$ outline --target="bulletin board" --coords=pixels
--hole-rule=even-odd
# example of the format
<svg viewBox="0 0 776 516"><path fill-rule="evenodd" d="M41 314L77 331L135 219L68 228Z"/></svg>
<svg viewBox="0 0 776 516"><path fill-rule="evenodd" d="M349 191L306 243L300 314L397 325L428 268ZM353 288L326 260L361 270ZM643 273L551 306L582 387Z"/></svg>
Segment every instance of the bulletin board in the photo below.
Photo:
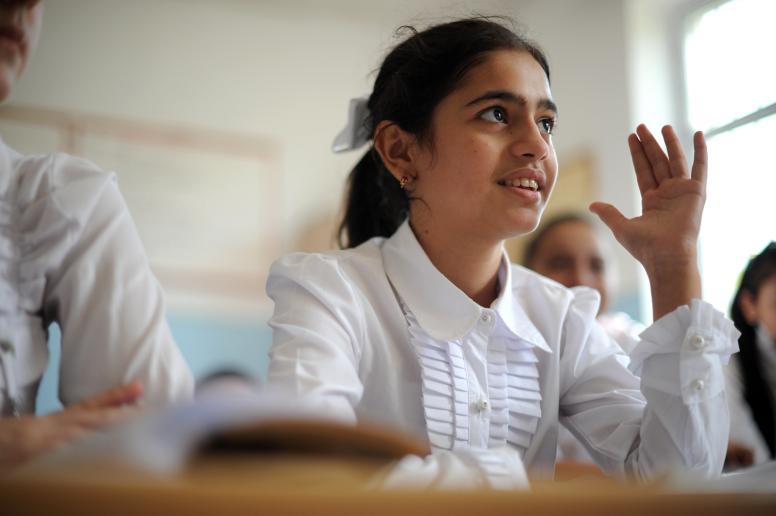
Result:
<svg viewBox="0 0 776 516"><path fill-rule="evenodd" d="M282 210L280 191L281 152L272 138L118 118L63 112L26 106L1 106L0 111L0 133L7 144L26 154L43 153L59 150L89 159L105 170L114 171L155 273L164 288L169 306L178 313L204 312L243 315L266 313L270 304L264 292L266 273L272 261L282 254L282 236L278 218Z"/></svg>

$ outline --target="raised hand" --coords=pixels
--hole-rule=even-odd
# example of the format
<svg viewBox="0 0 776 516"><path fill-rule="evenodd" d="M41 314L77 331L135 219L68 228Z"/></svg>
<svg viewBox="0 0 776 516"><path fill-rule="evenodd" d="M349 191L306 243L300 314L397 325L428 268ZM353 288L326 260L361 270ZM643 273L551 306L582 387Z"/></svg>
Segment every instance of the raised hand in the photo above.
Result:
<svg viewBox="0 0 776 516"><path fill-rule="evenodd" d="M129 384L116 387L67 408L61 411L43 416L23 416L19 418L0 418L0 473L7 471L59 446L75 440L88 433L127 419L134 414L134 410L126 407L138 400L142 393L142 387L138 381Z"/></svg>
<svg viewBox="0 0 776 516"><path fill-rule="evenodd" d="M590 207L612 231L615 237L644 267L650 279L653 298L653 314L656 319L694 298L700 297L700 281L697 265L697 241L705 199L707 168L707 152L703 135L699 132L694 135L694 157L692 168L689 169L677 135L671 126L665 126L662 131L668 154L663 151L655 138L644 125L640 125L635 134L629 135L628 142L642 200L642 215L628 219L614 206L604 203L593 203Z"/></svg>

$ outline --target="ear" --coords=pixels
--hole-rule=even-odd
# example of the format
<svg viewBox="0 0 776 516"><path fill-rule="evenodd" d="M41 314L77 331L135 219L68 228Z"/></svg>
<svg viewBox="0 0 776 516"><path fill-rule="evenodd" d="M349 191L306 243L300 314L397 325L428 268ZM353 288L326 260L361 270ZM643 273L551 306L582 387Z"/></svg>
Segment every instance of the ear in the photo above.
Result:
<svg viewBox="0 0 776 516"><path fill-rule="evenodd" d="M758 323L758 318L755 300L750 292L743 290L739 298L739 305L745 318L749 324L753 326Z"/></svg>
<svg viewBox="0 0 776 516"><path fill-rule="evenodd" d="M414 149L417 145L415 136L405 131L392 121L383 120L376 126L374 141L374 146L389 172L399 181L405 176L411 180L415 179L417 175L417 169Z"/></svg>

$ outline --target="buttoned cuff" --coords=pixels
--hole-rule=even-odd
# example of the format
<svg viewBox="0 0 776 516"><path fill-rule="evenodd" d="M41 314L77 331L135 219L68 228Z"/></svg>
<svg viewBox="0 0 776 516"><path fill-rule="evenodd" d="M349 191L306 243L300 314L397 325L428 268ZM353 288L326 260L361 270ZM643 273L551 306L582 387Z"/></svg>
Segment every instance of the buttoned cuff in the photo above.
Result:
<svg viewBox="0 0 776 516"><path fill-rule="evenodd" d="M724 390L724 378L722 365L728 363L731 355L738 350L737 340L740 334L731 321L710 304L695 298L689 306L683 305L654 323L640 334L641 341L630 355L630 370L642 379L642 387L651 388L674 395L680 395L686 404L703 402L717 395Z"/></svg>

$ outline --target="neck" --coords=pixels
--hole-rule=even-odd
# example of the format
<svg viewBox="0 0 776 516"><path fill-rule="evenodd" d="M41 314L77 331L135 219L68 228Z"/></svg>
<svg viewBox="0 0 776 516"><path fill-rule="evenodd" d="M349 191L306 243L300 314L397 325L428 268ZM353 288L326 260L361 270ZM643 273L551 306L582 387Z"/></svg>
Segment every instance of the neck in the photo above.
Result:
<svg viewBox="0 0 776 516"><path fill-rule="evenodd" d="M480 306L489 307L498 296L498 272L502 254L503 242L490 242L474 238L462 238L461 232L449 231L435 227L427 221L417 221L412 217L410 223L416 237L434 266L449 280Z"/></svg>

